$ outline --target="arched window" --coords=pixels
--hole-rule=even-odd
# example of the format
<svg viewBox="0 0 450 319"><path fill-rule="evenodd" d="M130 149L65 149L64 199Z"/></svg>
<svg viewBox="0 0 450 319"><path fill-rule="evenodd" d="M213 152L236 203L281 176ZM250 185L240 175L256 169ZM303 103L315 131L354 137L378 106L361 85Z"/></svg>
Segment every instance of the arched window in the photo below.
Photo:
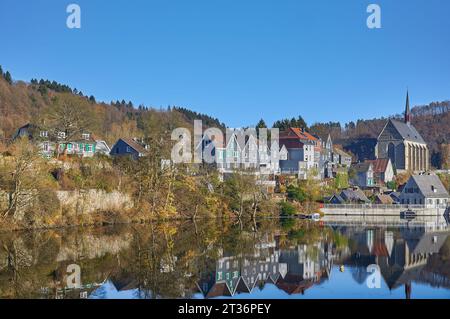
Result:
<svg viewBox="0 0 450 319"><path fill-rule="evenodd" d="M396 157L395 154L395 145L393 143L389 143L388 148L388 156L394 166L396 164L395 157Z"/></svg>

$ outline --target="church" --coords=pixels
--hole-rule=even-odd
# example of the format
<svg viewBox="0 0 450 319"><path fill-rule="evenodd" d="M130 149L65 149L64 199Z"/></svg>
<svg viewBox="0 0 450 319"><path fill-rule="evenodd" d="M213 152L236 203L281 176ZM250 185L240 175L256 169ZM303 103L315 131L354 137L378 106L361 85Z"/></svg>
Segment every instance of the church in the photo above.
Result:
<svg viewBox="0 0 450 319"><path fill-rule="evenodd" d="M402 172L409 171L413 173L421 172L429 170L429 150L427 144L419 133L411 123L411 115L409 101L409 94L407 91L406 103L406 107L403 121L389 119L378 138L375 150L375 154L377 158L389 158L397 172Z"/></svg>

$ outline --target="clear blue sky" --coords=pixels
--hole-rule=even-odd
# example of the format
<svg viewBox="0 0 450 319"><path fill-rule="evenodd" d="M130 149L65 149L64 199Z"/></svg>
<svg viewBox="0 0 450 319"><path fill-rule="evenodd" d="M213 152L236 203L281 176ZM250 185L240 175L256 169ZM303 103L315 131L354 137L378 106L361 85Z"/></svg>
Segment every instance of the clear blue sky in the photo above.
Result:
<svg viewBox="0 0 450 319"><path fill-rule="evenodd" d="M0 0L0 64L17 79L45 78L67 84L103 101L123 99L156 107L171 105L183 106L218 117L232 127L255 124L262 116L269 125L276 119L302 115L309 124L319 121L347 121L388 115L403 112L406 87L410 88L411 104L416 105L450 98L450 1L446 0L341 0L269 0L180 0L104 1L96 0L50 1ZM79 31L66 28L66 6L71 3L80 4L82 11L82 27ZM382 11L382 30L369 30L366 25L366 8L371 3L380 4Z"/></svg>

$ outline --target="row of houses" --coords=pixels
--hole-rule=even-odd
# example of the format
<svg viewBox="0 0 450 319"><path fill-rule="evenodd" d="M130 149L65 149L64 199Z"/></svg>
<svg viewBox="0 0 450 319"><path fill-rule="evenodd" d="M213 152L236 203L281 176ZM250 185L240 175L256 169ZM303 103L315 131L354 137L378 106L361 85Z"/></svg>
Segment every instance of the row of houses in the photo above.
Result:
<svg viewBox="0 0 450 319"><path fill-rule="evenodd" d="M388 191L383 193L379 193L374 195L373 203L387 205L393 204L410 205L420 205L431 208L446 206L450 203L450 196L448 192L438 176L433 174L412 175L407 182L402 188L400 192L392 191ZM358 188L349 188L342 191L338 194L333 195L328 201L333 204L370 204L372 202L362 190Z"/></svg>
<svg viewBox="0 0 450 319"><path fill-rule="evenodd" d="M237 131L232 133L226 140L207 134L203 135L200 143L195 148L195 152L209 152L213 158L212 163L220 173L225 174L231 173L237 169L249 170L262 175L277 175L281 174L294 175L301 179L306 179L310 173L314 172L316 178L326 178L333 177L340 168L350 168L352 157L339 149L334 147L330 135L324 141L319 137L311 134L303 129L291 128L281 133L278 141L266 142L260 141L256 135L245 135ZM143 140L127 138L120 138L111 149L104 140L98 139L93 133L85 132L69 136L64 132L52 132L32 124L26 124L17 130L13 138L26 137L34 142L40 149L43 156L50 157L57 152L69 155L77 155L83 157L91 157L97 154L116 156L130 156L136 159L149 153L150 148Z"/></svg>
<svg viewBox="0 0 450 319"><path fill-rule="evenodd" d="M211 154L213 158L212 164L223 174L231 173L236 169L247 169L263 175L291 175L301 179L312 177L317 179L332 178L341 170L347 171L350 167L352 162L352 157L339 148L334 147L330 135L324 138L312 134L301 128L290 128L285 131L280 132L279 139L270 142L260 141L255 133L244 135L242 131L232 132L224 142L222 136L217 137L207 133L202 136L201 143L196 146L195 152Z"/></svg>

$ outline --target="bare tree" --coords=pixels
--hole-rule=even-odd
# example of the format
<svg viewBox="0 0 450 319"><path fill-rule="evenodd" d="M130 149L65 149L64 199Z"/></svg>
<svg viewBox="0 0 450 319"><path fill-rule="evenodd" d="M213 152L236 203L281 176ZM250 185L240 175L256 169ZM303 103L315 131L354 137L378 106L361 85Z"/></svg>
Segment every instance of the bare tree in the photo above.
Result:
<svg viewBox="0 0 450 319"><path fill-rule="evenodd" d="M3 217L12 217L17 220L22 218L22 214L24 209L32 204L49 182L48 175L44 168L43 160L38 151L33 145L29 143L27 139L23 139L18 141L10 147L9 151L11 152L12 156L3 159L0 165L0 188L5 190L8 195L8 206L6 210L3 214Z"/></svg>

